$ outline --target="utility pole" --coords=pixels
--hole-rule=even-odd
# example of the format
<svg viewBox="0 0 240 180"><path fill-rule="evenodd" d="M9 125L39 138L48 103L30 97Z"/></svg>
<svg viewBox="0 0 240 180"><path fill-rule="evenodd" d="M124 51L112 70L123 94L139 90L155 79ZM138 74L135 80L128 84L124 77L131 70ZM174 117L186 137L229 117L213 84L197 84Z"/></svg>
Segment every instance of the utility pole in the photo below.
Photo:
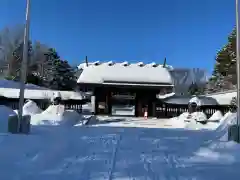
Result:
<svg viewBox="0 0 240 180"><path fill-rule="evenodd" d="M29 34L30 18L30 0L26 0L26 14L25 25L24 36L23 53L23 57L21 65L21 74L20 79L21 77L20 86L19 101L19 105L18 122L18 132L20 129L20 124L22 120L23 109L24 101L24 94L25 88L26 76L27 68L29 51L28 53Z"/></svg>

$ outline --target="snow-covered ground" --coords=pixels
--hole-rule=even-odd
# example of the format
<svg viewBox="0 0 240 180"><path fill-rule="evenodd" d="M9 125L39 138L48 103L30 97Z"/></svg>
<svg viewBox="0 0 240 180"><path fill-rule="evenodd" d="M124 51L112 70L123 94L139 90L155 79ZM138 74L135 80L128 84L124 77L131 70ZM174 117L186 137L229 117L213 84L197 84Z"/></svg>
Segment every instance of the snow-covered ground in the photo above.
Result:
<svg viewBox="0 0 240 180"><path fill-rule="evenodd" d="M191 179L201 180L224 179L238 180L240 175L239 168L240 158L238 154L240 147L234 143L213 138L215 136L214 132L191 131L171 129L122 128L106 127L82 127L62 128L58 126L52 126L50 127L33 127L33 134L28 136L12 135L4 135L0 136L1 147L0 150L0 178L9 180L16 179L32 179L34 180L47 179L71 180L78 179L96 180L107 179Z"/></svg>
<svg viewBox="0 0 240 180"><path fill-rule="evenodd" d="M124 117L118 116L120 117L114 116L97 116L93 118L95 118L93 121L92 126L99 126L120 127L134 127L155 128L181 128L195 130L203 129L207 130L213 130L215 129L225 120L229 113L228 113L224 116L222 115L220 111L216 111L208 120L206 116L203 112L198 112L192 113L190 118L188 117L190 113L186 112L181 114L180 116L168 119L163 119L151 118L151 117L146 119L139 117ZM201 121L204 121L207 120L207 124L202 124Z"/></svg>
<svg viewBox="0 0 240 180"><path fill-rule="evenodd" d="M41 111L30 101L25 108L25 114L30 114L32 117L32 130L30 135L15 135L4 133L0 133L0 179L13 180L40 180L44 179L49 180L65 180L69 179L74 180L101 180L105 179L118 180L126 180L130 179L143 180L147 179L166 180L178 179L181 180L191 179L198 180L214 180L212 179L224 180L229 179L234 180L238 180L240 176L240 146L233 142L227 142L227 130L229 123L235 123L236 119L236 114L229 113L223 118L216 129L211 131L207 130L191 130L175 128L167 129L168 128L118 127L101 126L100 124L107 124L111 120L117 122L122 120L117 118L110 118L106 123L106 117L99 118L98 127L90 125L86 126L77 125L73 123L82 118L80 115L67 118L70 124L60 123L66 121L63 114L68 112L59 106L51 106L45 111ZM1 130L4 124L4 120L10 114L16 113L7 107L0 106L1 122ZM136 123L134 124L155 123L157 119L146 120L132 119L128 118L121 122ZM174 126L177 127L176 121L172 118L168 123L172 122L176 123ZM49 123L43 123L46 119Z"/></svg>
<svg viewBox="0 0 240 180"><path fill-rule="evenodd" d="M140 117L136 118L134 117L108 116L97 116L92 125L93 126L99 126L118 127L133 127L152 128L184 128L185 124L180 121L175 120L171 119L163 119L151 118L145 119Z"/></svg>

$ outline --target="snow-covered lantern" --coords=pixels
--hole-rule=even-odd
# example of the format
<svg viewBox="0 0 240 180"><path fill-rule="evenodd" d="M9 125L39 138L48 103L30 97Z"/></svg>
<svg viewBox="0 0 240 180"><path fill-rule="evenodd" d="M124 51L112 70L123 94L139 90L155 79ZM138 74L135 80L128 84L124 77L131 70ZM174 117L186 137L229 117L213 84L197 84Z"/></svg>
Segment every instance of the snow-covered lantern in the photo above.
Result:
<svg viewBox="0 0 240 180"><path fill-rule="evenodd" d="M60 104L62 99L61 96L60 92L56 91L58 92L53 92L53 96L52 96L51 100L54 105L59 105Z"/></svg>
<svg viewBox="0 0 240 180"><path fill-rule="evenodd" d="M121 63L121 65L126 66L130 65L129 64L127 61L123 61L125 62Z"/></svg>
<svg viewBox="0 0 240 180"><path fill-rule="evenodd" d="M201 101L198 97L194 97L190 99L188 105L189 114L190 113L192 113L198 111L201 105L202 105Z"/></svg>

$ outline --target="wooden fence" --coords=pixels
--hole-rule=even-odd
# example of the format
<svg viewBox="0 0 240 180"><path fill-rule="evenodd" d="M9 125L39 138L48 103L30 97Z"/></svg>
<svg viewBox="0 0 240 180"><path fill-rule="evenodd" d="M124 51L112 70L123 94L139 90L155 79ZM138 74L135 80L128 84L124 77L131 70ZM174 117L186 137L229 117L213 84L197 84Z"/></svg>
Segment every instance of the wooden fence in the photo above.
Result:
<svg viewBox="0 0 240 180"><path fill-rule="evenodd" d="M159 118L170 118L178 116L185 112L188 112L188 105L170 104L163 104L163 105L156 107L156 116ZM206 114L207 118L211 117L215 112L219 110L220 111L224 114L230 110L231 110L231 107L227 105L208 105L206 106L202 106L200 109L200 111L204 112Z"/></svg>
<svg viewBox="0 0 240 180"><path fill-rule="evenodd" d="M188 105L170 104L162 104L156 106L156 111L155 116L159 118L170 118L178 116L184 112L188 112ZM219 110L224 114L229 111L232 107L225 105L211 105L206 106L202 106L200 110L206 114L208 118L212 115L217 111ZM65 109L69 109L74 110L80 113L82 112L82 105L88 102L90 100L62 100L61 102L65 107ZM0 105L4 105L11 108L12 109L18 109L19 103L19 99L10 98L0 97ZM43 110L47 109L51 103L49 100L40 99L34 100L33 101Z"/></svg>
<svg viewBox="0 0 240 180"><path fill-rule="evenodd" d="M69 109L74 110L80 113L82 112L82 105L86 103L88 101L86 100L73 100L69 99L71 100L62 100L61 103L62 104L65 106L65 109ZM0 105L3 105L8 107L14 110L19 108L19 99L11 98L0 97ZM35 99L33 100L38 106L38 107L42 109L42 110L46 110L51 104L50 100L42 99Z"/></svg>

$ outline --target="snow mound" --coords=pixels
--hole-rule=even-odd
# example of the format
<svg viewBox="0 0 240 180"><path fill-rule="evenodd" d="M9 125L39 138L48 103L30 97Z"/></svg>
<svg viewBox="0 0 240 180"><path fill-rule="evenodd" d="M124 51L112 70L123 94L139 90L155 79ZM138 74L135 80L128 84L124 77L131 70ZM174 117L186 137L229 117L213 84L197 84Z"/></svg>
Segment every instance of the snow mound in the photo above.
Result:
<svg viewBox="0 0 240 180"><path fill-rule="evenodd" d="M212 117L212 121L207 121L207 123L205 124L203 124L199 121L190 121L186 126L187 129L198 130L203 129L212 130L216 131L216 136L220 137L226 133L227 133L228 129L228 126L233 123L235 122L230 122L233 120L231 119L232 113L230 112L226 113L221 119L220 117L221 113L217 113L217 111L214 116L214 113ZM216 121L213 120L216 119ZM229 119L230 117L230 121Z"/></svg>
<svg viewBox="0 0 240 180"><path fill-rule="evenodd" d="M42 111L37 105L34 101L30 100L28 100L28 102L24 104L23 109L23 115L33 115L41 113Z"/></svg>
<svg viewBox="0 0 240 180"><path fill-rule="evenodd" d="M42 108L41 110L34 101L30 100L29 100L24 104L23 109L23 115L30 115L30 116L41 113L42 112ZM14 110L14 111L17 115L19 111L18 110Z"/></svg>
<svg viewBox="0 0 240 180"><path fill-rule="evenodd" d="M221 114L221 110L220 112L219 110L215 112L208 120L210 122L214 121L218 121L222 119L223 117L222 112Z"/></svg>
<svg viewBox="0 0 240 180"><path fill-rule="evenodd" d="M236 124L237 120L237 116L236 113L233 113L229 112L225 114L221 120L220 119L219 125L216 129L217 132L226 131L226 132L228 131L228 127L233 124Z"/></svg>
<svg viewBox="0 0 240 180"><path fill-rule="evenodd" d="M63 105L50 105L46 110L39 114L33 115L31 119L31 124L34 125L58 125L69 126L73 126L79 122L82 118L80 114L73 110L65 110Z"/></svg>
<svg viewBox="0 0 240 180"><path fill-rule="evenodd" d="M181 114L179 117L174 117L168 120L165 124L166 127L171 126L175 128L184 128L185 126L185 124L184 119L186 118L180 118ZM183 113L184 114L183 112L182 117L184 117Z"/></svg>
<svg viewBox="0 0 240 180"><path fill-rule="evenodd" d="M182 128L190 129L195 130L204 129L207 127L200 122L203 122L207 120L205 113L201 112L195 112L190 114L189 112L184 112L178 117L173 118L171 119L171 123L175 126L180 126Z"/></svg>
<svg viewBox="0 0 240 180"><path fill-rule="evenodd" d="M207 118L205 114L206 113L200 112L195 112L190 114L189 112L185 112L183 113L177 118L183 121L187 121L189 122L193 121L202 122L207 120Z"/></svg>
<svg viewBox="0 0 240 180"><path fill-rule="evenodd" d="M210 139L219 140L224 140L224 141L228 140L228 129L230 125L236 124L237 120L237 116L236 113L233 113L229 112L225 114L218 123L214 123L216 124L214 129L213 129L215 133L214 132L214 136ZM212 123L214 122L209 122ZM207 124L209 124L208 122Z"/></svg>
<svg viewBox="0 0 240 180"><path fill-rule="evenodd" d="M191 119L196 120L194 121L200 122L207 121L207 117L204 112L195 112L191 114Z"/></svg>
<svg viewBox="0 0 240 180"><path fill-rule="evenodd" d="M0 131L1 133L5 133L8 132L8 120L9 116L14 115L16 115L16 113L11 109L5 106L0 105L0 114L1 118L0 123Z"/></svg>
<svg viewBox="0 0 240 180"><path fill-rule="evenodd" d="M178 120L181 119L179 120L186 121L184 120L188 119L189 113L187 112L186 112L182 113L182 114L178 116Z"/></svg>
<svg viewBox="0 0 240 180"><path fill-rule="evenodd" d="M188 129L194 130L207 129L206 125L203 124L199 122L195 121L190 121L190 122L186 124L185 128Z"/></svg>

